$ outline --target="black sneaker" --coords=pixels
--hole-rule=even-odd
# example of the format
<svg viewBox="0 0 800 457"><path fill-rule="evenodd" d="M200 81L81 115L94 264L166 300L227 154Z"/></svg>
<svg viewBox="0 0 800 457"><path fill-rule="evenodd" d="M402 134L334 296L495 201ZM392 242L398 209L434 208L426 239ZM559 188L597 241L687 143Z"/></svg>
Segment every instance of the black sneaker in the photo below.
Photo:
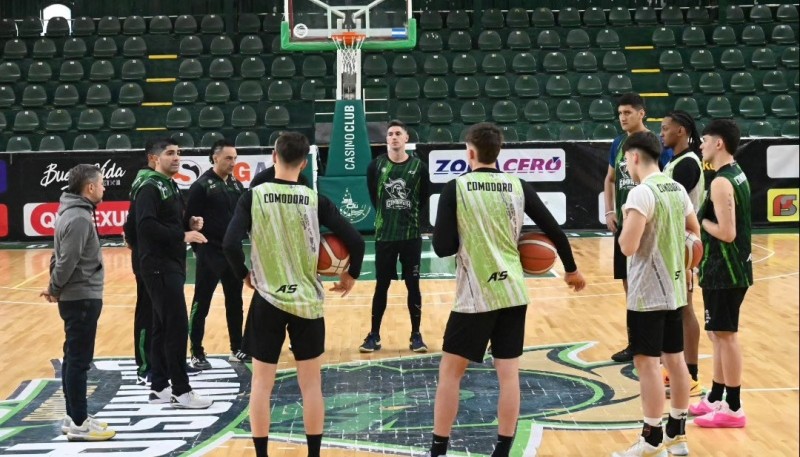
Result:
<svg viewBox="0 0 800 457"><path fill-rule="evenodd" d="M228 359L229 362L241 363L252 362L252 357L240 350L232 352Z"/></svg>
<svg viewBox="0 0 800 457"><path fill-rule="evenodd" d="M363 353L370 353L381 349L381 343L380 336L376 334L369 333L364 340L363 344L359 347L359 351Z"/></svg>
<svg viewBox="0 0 800 457"><path fill-rule="evenodd" d="M633 354L629 346L612 355L611 359L616 362L621 363L633 362Z"/></svg>
<svg viewBox="0 0 800 457"><path fill-rule="evenodd" d="M203 370L194 367L190 364L186 362L185 369L188 376L194 376L199 374L203 372Z"/></svg>
<svg viewBox="0 0 800 457"><path fill-rule="evenodd" d="M205 353L198 353L200 354L193 355L191 359L191 364L195 369L202 370L206 370L211 369L211 365L206 358Z"/></svg>
<svg viewBox="0 0 800 457"><path fill-rule="evenodd" d="M416 332L411 334L409 348L414 352L421 353L425 353L429 350L423 340L420 332Z"/></svg>

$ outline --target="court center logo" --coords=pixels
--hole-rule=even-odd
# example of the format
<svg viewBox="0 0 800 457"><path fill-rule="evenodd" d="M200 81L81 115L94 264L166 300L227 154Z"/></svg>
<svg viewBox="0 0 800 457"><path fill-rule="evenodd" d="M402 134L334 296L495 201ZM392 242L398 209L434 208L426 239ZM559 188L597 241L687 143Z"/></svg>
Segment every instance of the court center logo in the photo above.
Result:
<svg viewBox="0 0 800 457"><path fill-rule="evenodd" d="M202 454L229 439L249 439L248 405L251 375L245 366L210 357L212 369L190 379L194 389L216 401L209 410L174 410L168 405L148 405L146 388L135 386L135 365L132 359L96 360L90 372L89 411L119 432L114 440L101 443L68 443L63 439L58 426L65 410L59 380L35 380L22 385L12 399L0 403L0 445L5 455L76 455L86 449L102 452L134 452L149 456L172 456ZM359 450L378 454L417 455L429 447L433 423L433 409L440 358L438 354L323 366L323 394L326 402L324 446ZM512 455L524 455L538 444L543 429L575 430L639 429L640 423L639 387L631 365L610 362L586 363L578 355L593 343L576 343L526 348L520 360L521 409ZM471 364L462 381L461 401L448 456L491 455L497 432L496 411L499 392L491 357L487 355L483 364ZM273 392L270 440L304 444L301 394L294 369L279 371Z"/></svg>

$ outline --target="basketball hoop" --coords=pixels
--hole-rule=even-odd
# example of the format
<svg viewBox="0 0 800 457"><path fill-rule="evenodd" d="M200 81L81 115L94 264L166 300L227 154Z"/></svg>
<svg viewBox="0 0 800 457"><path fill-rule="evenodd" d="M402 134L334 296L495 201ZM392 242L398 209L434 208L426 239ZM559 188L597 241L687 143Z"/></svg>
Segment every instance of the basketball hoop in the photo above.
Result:
<svg viewBox="0 0 800 457"><path fill-rule="evenodd" d="M365 40L366 35L362 33L351 31L344 31L330 35L340 54L342 59L342 69L344 73L351 74L355 74L360 54L360 50Z"/></svg>

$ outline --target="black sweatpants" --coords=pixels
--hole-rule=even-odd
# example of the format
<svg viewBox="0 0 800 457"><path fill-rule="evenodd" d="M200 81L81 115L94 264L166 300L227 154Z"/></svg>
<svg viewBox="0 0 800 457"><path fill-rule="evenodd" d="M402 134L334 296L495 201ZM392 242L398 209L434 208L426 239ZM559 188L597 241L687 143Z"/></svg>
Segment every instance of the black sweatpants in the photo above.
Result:
<svg viewBox="0 0 800 457"><path fill-rule="evenodd" d="M141 275L135 274L137 290L137 294L134 317L134 338L135 358L137 366L137 375L144 377L151 371L151 364L153 312L152 302L143 279Z"/></svg>
<svg viewBox="0 0 800 457"><path fill-rule="evenodd" d="M65 338L63 349L63 361L61 369L63 394L65 398L67 415L79 426L87 419L87 374L93 358L98 320L102 309L102 299L85 299L72 301L58 301L58 307L60 316L64 322Z"/></svg>
<svg viewBox="0 0 800 457"><path fill-rule="evenodd" d="M151 390L160 391L169 386L171 381L173 395L179 396L192 390L189 384L188 376L186 372L186 356L188 332L188 318L184 292L185 274L177 272L161 272L157 274L144 274L143 278L152 301L153 311L153 317L151 375L152 373Z"/></svg>
<svg viewBox="0 0 800 457"><path fill-rule="evenodd" d="M208 315L213 295L219 282L221 281L224 294L227 325L231 352L236 352L241 349L243 317L243 301L242 296L243 282L236 278L221 249L213 246L202 246L197 248L196 257L195 289L189 321L189 330L192 355L204 353L203 342L206 319Z"/></svg>

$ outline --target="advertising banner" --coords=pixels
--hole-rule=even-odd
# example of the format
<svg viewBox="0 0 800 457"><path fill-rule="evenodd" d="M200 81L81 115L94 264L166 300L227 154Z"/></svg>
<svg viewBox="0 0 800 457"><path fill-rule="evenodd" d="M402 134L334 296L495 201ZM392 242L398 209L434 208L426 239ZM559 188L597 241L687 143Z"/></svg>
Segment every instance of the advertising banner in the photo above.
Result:
<svg viewBox="0 0 800 457"><path fill-rule="evenodd" d="M370 202L366 179L362 177L326 177L318 177L318 192L330 199L339 210L342 215L346 218L360 231L374 231L375 212Z"/></svg>

